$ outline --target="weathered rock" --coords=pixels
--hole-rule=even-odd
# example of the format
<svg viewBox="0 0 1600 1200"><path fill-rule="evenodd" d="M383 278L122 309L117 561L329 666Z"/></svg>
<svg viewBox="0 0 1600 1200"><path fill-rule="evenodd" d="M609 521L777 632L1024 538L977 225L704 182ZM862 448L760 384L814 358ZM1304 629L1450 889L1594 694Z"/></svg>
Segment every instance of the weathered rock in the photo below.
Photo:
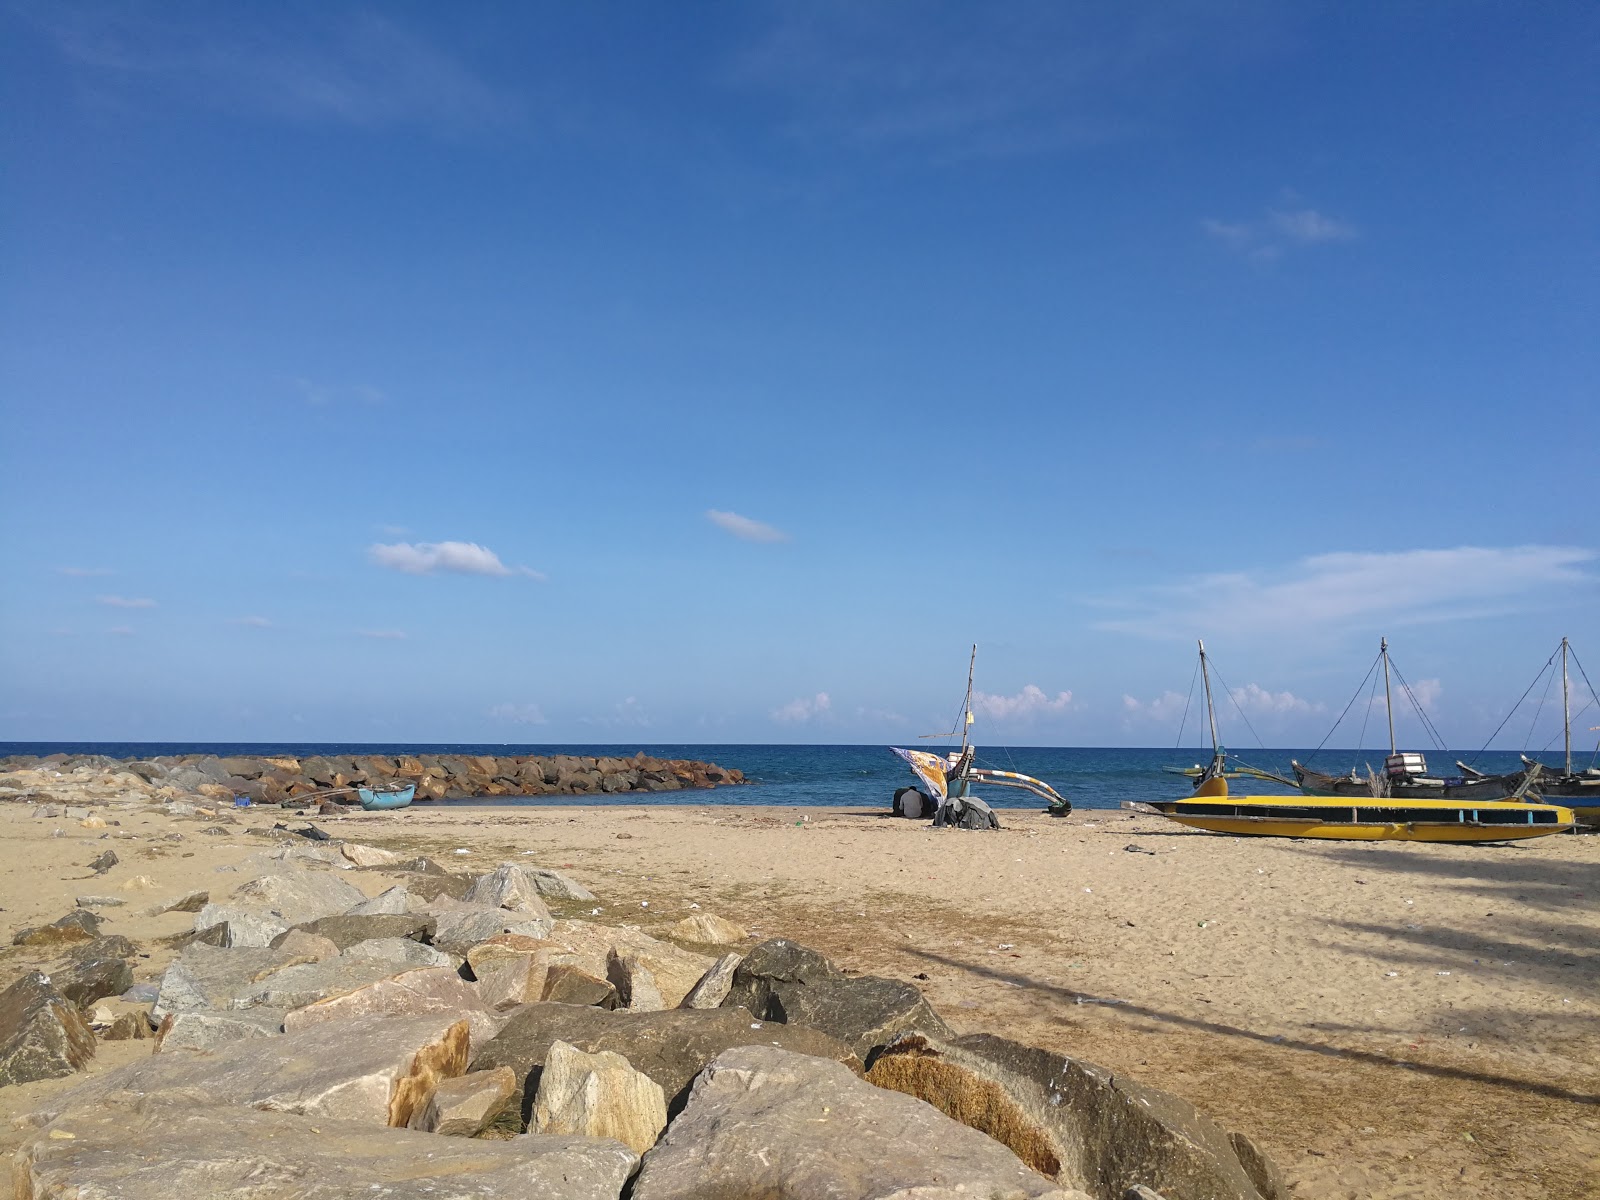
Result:
<svg viewBox="0 0 1600 1200"><path fill-rule="evenodd" d="M530 912L517 912L474 905L464 906L452 901L450 907L434 907L440 903L436 901L429 907L436 924L432 939L434 945L449 952L464 955L474 946L503 933L517 933L532 937L546 937L553 925L549 917Z"/></svg>
<svg viewBox="0 0 1600 1200"><path fill-rule="evenodd" d="M633 961L648 970L667 1007L676 1007L712 964L713 959L686 951L634 929L606 926L582 921L556 920L548 937L552 968L564 964L575 966L598 978L608 978L609 961L613 952L620 956L632 956Z"/></svg>
<svg viewBox="0 0 1600 1200"><path fill-rule="evenodd" d="M663 1087L671 1111L678 1110L695 1075L721 1052L733 1046L776 1044L795 1052L831 1059L859 1072L860 1062L847 1046L812 1029L753 1021L744 1010L725 1008L713 1010L670 1010L648 1013L612 1012L597 1008L546 1002L516 1010L495 1038L479 1045L472 1062L473 1071L508 1065L515 1071L524 1093L519 1101L525 1122L530 1115L532 1100L550 1045L560 1040L590 1054L606 1050L617 1052Z"/></svg>
<svg viewBox="0 0 1600 1200"><path fill-rule="evenodd" d="M299 925L324 917L342 914L366 899L365 895L345 880L326 872L308 870L264 875L242 885L234 892L233 903L237 906L276 916L286 925Z"/></svg>
<svg viewBox="0 0 1600 1200"><path fill-rule="evenodd" d="M0 992L0 1087L67 1076L83 1068L94 1055L95 1040L77 1005L62 995L41 972L31 971Z"/></svg>
<svg viewBox="0 0 1600 1200"><path fill-rule="evenodd" d="M260 980L289 965L301 961L298 957L281 949L224 949L197 942L187 947L179 958L168 967L160 982L158 995L152 1010L152 1019L159 1023L169 1012L228 1010L250 1007Z"/></svg>
<svg viewBox="0 0 1600 1200"><path fill-rule="evenodd" d="M212 1050L227 1043L247 1039L279 1036L282 1032L284 1011L280 1009L255 1008L235 1011L202 1011L169 1013L162 1021L155 1035L157 1053L171 1049Z"/></svg>
<svg viewBox="0 0 1600 1200"><path fill-rule="evenodd" d="M265 976L246 994L244 1007L262 1006L286 1009L296 1009L362 989L396 974L396 969L391 963L357 959L342 952L338 957L286 966ZM441 968L421 968L435 971Z"/></svg>
<svg viewBox="0 0 1600 1200"><path fill-rule="evenodd" d="M64 962L51 969L50 982L63 997L83 1009L100 999L121 994L134 984L132 969L126 958L112 952L96 953L97 941L82 946ZM100 939L102 943L113 939Z"/></svg>
<svg viewBox="0 0 1600 1200"><path fill-rule="evenodd" d="M111 850L106 850L89 864L89 868L97 875L105 874L120 861L115 852Z"/></svg>
<svg viewBox="0 0 1600 1200"><path fill-rule="evenodd" d="M365 868L394 865L403 861L402 856L384 849L347 842L340 847L341 855L356 867Z"/></svg>
<svg viewBox="0 0 1600 1200"><path fill-rule="evenodd" d="M498 1010L543 1000L548 971L548 955L543 941L520 935L502 934L470 949L467 960L486 1004L492 1009Z"/></svg>
<svg viewBox="0 0 1600 1200"><path fill-rule="evenodd" d="M966 1197L1084 1199L1081 1192L1066 1192L1027 1166L1004 1146L911 1098L873 1087L838 1064L765 1046L741 1046L719 1054L696 1081L686 1108L643 1162L634 1184L633 1200L741 1200L755 1196L781 1196L788 1200L886 1200L890 1197L947 1200Z"/></svg>
<svg viewBox="0 0 1600 1200"><path fill-rule="evenodd" d="M764 942L747 954L734 973L733 984L723 1005L743 1007L762 1019L810 1026L847 1042L864 1061L873 1049L887 1044L903 1032L919 1032L946 1039L955 1036L915 987L899 981L873 976L847 977L823 956L784 938Z"/></svg>
<svg viewBox="0 0 1600 1200"><path fill-rule="evenodd" d="M548 1002L615 1009L620 1001L616 989L608 980L597 977L578 967L567 963L557 963L549 967L541 999Z"/></svg>
<svg viewBox="0 0 1600 1200"><path fill-rule="evenodd" d="M403 886L394 886L376 896L353 906L346 915L357 916L380 915L399 915L408 913L411 908L411 899L409 891Z"/></svg>
<svg viewBox="0 0 1600 1200"><path fill-rule="evenodd" d="M205 890L197 890L186 893L172 901L156 905L150 911L150 915L160 915L173 912L199 913L210 902L210 892Z"/></svg>
<svg viewBox="0 0 1600 1200"><path fill-rule="evenodd" d="M712 1009L721 1006L731 990L735 971L744 958L741 954L730 953L717 960L707 971L684 998L679 1007L690 1009Z"/></svg>
<svg viewBox="0 0 1600 1200"><path fill-rule="evenodd" d="M72 1110L21 1147L15 1166L17 1194L33 1200L86 1200L91 1197L137 1200L237 1197L253 1200L341 1200L370 1195L392 1200L505 1200L509 1197L548 1197L563 1200L615 1200L638 1159L615 1140L531 1135L506 1142L441 1138L404 1129L380 1129L361 1123L234 1108L204 1108L128 1098L114 1105Z"/></svg>
<svg viewBox="0 0 1600 1200"><path fill-rule="evenodd" d="M476 880L463 899L468 903L549 918L549 911L540 894L536 878L530 869L514 863L503 863L493 871Z"/></svg>
<svg viewBox="0 0 1600 1200"><path fill-rule="evenodd" d="M435 926L434 918L424 914L342 915L321 918L295 926L301 931L330 939L340 950L363 941L394 937L405 937L426 943L431 941ZM281 935L275 941L281 946L287 935Z"/></svg>
<svg viewBox="0 0 1600 1200"><path fill-rule="evenodd" d="M12 944L19 946L42 947L56 946L91 940L100 934L100 919L94 913L80 909L72 912L48 925L28 928L19 931L13 936Z"/></svg>
<svg viewBox="0 0 1600 1200"><path fill-rule="evenodd" d="M299 928L289 930L285 935L277 939L274 948L303 961L323 961L341 954L340 947L330 939Z"/></svg>
<svg viewBox="0 0 1600 1200"><path fill-rule="evenodd" d="M102 1041L146 1040L153 1036L147 1014L142 1012L125 1012L115 1017L112 1023L100 1036Z"/></svg>
<svg viewBox="0 0 1600 1200"><path fill-rule="evenodd" d="M77 908L90 910L120 907L125 905L126 901L120 897L99 895L76 896L75 903Z"/></svg>
<svg viewBox="0 0 1600 1200"><path fill-rule="evenodd" d="M654 1145L667 1124L666 1098L660 1085L632 1067L625 1057L609 1050L588 1055L566 1042L556 1041L550 1046L541 1076L529 1126L532 1131L549 1134L577 1134L614 1138L641 1155Z"/></svg>
<svg viewBox="0 0 1600 1200"><path fill-rule="evenodd" d="M1229 1141L1244 1171L1264 1200L1289 1200L1289 1186L1277 1165L1262 1152L1249 1137L1239 1131L1229 1132Z"/></svg>
<svg viewBox="0 0 1600 1200"><path fill-rule="evenodd" d="M66 1112L100 1104L123 1091L208 1107L229 1105L403 1127L440 1080L463 1073L469 1051L468 1022L443 1015L327 1023L275 1038L249 1038L225 1044L208 1054L163 1054L90 1078L70 1090L42 1101L31 1119L42 1124Z"/></svg>
<svg viewBox="0 0 1600 1200"><path fill-rule="evenodd" d="M673 935L684 940L710 945L724 945L737 943L749 936L743 927L712 914L697 913L677 923L672 929Z"/></svg>
<svg viewBox="0 0 1600 1200"><path fill-rule="evenodd" d="M501 1067L493 1070L469 1073L456 1078L440 1081L429 1101L414 1113L409 1125L411 1129L449 1136L474 1137L490 1125L509 1104L517 1089L517 1078L509 1068Z"/></svg>
<svg viewBox="0 0 1600 1200"><path fill-rule="evenodd" d="M592 901L596 899L595 895L583 886L557 870L547 868L527 867L525 869L531 877L538 892L543 898L574 901Z"/></svg>
<svg viewBox="0 0 1600 1200"><path fill-rule="evenodd" d="M390 937L359 942L342 952L346 958L370 962L389 964L396 969L436 966L450 967L453 972L458 960L432 947L404 937Z"/></svg>
<svg viewBox="0 0 1600 1200"><path fill-rule="evenodd" d="M407 1017L445 1013L469 1021L475 1044L488 1042L501 1027L475 985L462 979L453 968L434 966L393 973L294 1009L285 1016L285 1030L294 1032L327 1022L374 1016Z"/></svg>
<svg viewBox="0 0 1600 1200"><path fill-rule="evenodd" d="M1225 1130L1182 1099L1084 1062L986 1034L943 1040L910 1034L890 1045L877 1059L868 1077L876 1085L910 1094L1007 1145L1034 1169L1104 1200L1119 1200L1127 1189L1142 1184L1173 1200L1260 1200L1261 1195Z"/></svg>
<svg viewBox="0 0 1600 1200"><path fill-rule="evenodd" d="M668 1007L651 971L638 953L620 953L613 949L607 959L607 978L616 989L620 1007L635 1012L660 1011Z"/></svg>
<svg viewBox="0 0 1600 1200"><path fill-rule="evenodd" d="M287 932L289 926L281 920L257 911L236 906L207 903L196 915L195 932L204 935L209 931L221 930L206 939L210 944L228 948L267 948L279 936Z"/></svg>

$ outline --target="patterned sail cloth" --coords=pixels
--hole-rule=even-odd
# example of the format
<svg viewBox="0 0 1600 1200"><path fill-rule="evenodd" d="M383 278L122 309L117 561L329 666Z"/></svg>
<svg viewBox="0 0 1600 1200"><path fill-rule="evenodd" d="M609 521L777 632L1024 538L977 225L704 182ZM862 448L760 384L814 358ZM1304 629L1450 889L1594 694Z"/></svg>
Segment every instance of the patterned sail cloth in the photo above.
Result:
<svg viewBox="0 0 1600 1200"><path fill-rule="evenodd" d="M946 771L948 764L946 758L926 751L904 749L891 747L892 752L903 759L926 788L929 795L937 803L942 802L948 794Z"/></svg>

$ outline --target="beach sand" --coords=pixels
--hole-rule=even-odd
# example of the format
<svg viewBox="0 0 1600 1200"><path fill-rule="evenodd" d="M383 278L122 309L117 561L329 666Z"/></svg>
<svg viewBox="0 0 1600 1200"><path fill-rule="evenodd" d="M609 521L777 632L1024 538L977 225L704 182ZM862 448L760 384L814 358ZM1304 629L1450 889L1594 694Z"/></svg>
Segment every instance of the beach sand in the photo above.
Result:
<svg viewBox="0 0 1600 1200"><path fill-rule="evenodd" d="M318 819L337 838L434 855L457 871L481 871L515 857L568 872L599 896L597 920L662 933L694 905L747 926L755 937L786 936L823 951L845 968L914 980L959 1032L987 1031L1085 1058L1177 1093L1254 1139L1282 1165L1298 1200L1441 1200L1460 1197L1554 1200L1600 1196L1600 836L1557 836L1504 846L1465 847L1235 838L1187 830L1156 817L1083 810L1064 820L1004 809L1000 832L946 831L861 810L651 806L481 808L417 805L403 812ZM152 813L123 818L124 841L10 804L0 809L0 904L12 928L56 919L83 893L125 895L128 905L105 911L106 930L145 943L137 978L155 979L171 954L152 939L184 929L193 917L143 915L154 901L206 886L220 899L242 877L236 870L268 844L249 829L295 819L276 810L247 810L225 836L200 835L201 821ZM22 1111L55 1081L0 1092L0 1122ZM96 1071L147 1051L148 1042L104 1045ZM108 846L123 860L102 878L83 865ZM392 881L378 872L347 876L370 895ZM0 957L7 982L27 958L9 946ZM154 886L124 890L136 874Z"/></svg>

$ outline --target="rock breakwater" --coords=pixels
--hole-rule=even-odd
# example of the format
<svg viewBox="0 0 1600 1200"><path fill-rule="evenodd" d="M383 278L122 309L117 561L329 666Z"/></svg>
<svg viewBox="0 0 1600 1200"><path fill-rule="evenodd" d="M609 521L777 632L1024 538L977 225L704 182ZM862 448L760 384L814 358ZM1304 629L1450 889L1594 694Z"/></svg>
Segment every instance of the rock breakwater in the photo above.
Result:
<svg viewBox="0 0 1600 1200"><path fill-rule="evenodd" d="M702 761L652 758L641 752L631 757L418 755L239 756L187 755L122 760L96 755L14 756L0 760L0 782L29 799L82 801L84 789L106 792L104 798L163 789L225 801L241 795L258 804L295 804L365 786L415 785L416 800L452 800L484 797L653 793L746 783L743 772Z"/></svg>

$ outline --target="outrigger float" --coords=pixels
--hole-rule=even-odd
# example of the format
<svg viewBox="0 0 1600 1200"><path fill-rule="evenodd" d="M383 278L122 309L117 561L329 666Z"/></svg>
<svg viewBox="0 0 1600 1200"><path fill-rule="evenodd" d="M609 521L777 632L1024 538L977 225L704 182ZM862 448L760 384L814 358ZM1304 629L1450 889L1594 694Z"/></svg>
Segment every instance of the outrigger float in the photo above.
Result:
<svg viewBox="0 0 1600 1200"><path fill-rule="evenodd" d="M1513 798L1472 802L1438 799L1397 799L1369 794L1366 798L1255 795L1231 797L1225 776L1226 756L1218 743L1206 652L1200 643L1200 659L1214 751L1211 765L1200 772L1192 799L1146 802L1123 801L1123 809L1159 815L1192 828L1235 835L1335 839L1473 843L1517 840L1568 831L1574 826L1574 813L1566 807L1521 801L1540 773L1531 767Z"/></svg>
<svg viewBox="0 0 1600 1200"><path fill-rule="evenodd" d="M971 744L970 733L974 720L972 701L976 649L974 644L960 722L961 748L944 755L920 750L891 747L891 751L908 764L922 787L908 786L896 791L893 802L895 814L920 820L932 816L934 825L970 828L998 828L998 820L989 804L969 792L973 783L1023 789L1047 801L1049 815L1064 816L1071 812L1071 802L1045 782L1018 772L975 766L976 747ZM956 730L925 737L954 737Z"/></svg>

